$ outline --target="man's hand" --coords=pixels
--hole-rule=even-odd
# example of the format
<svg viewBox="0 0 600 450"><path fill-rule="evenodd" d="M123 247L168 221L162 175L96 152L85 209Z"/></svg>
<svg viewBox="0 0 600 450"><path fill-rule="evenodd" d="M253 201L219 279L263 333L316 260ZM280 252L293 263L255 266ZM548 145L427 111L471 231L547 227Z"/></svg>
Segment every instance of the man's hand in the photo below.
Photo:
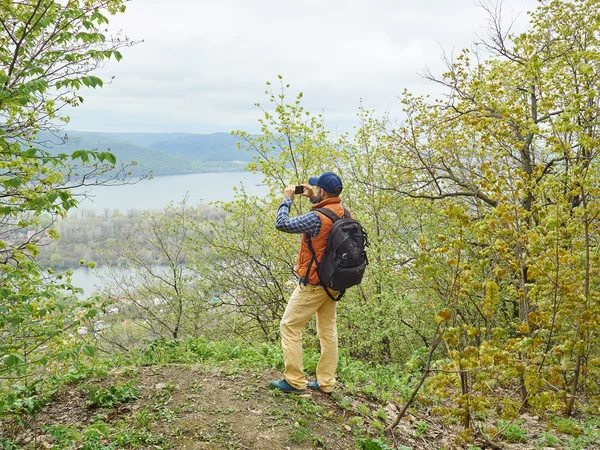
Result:
<svg viewBox="0 0 600 450"><path fill-rule="evenodd" d="M310 198L308 199L313 199L315 196L315 194L312 188L309 184L302 184L301 186L305 187L304 188L304 190L302 194L301 195Z"/></svg>
<svg viewBox="0 0 600 450"><path fill-rule="evenodd" d="M295 186L293 185L289 185L291 186L287 186L284 191L284 197L294 199L295 195Z"/></svg>

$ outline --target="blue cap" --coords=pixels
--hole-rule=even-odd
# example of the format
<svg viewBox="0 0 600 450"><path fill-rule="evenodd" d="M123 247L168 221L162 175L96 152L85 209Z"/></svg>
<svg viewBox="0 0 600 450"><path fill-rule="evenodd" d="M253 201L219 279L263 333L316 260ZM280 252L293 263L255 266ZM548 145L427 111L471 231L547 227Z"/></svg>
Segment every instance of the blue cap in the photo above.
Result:
<svg viewBox="0 0 600 450"><path fill-rule="evenodd" d="M341 179L335 174L331 172L325 172L319 177L311 177L309 180L309 184L314 186L318 186L326 192L330 193L334 193L343 187Z"/></svg>

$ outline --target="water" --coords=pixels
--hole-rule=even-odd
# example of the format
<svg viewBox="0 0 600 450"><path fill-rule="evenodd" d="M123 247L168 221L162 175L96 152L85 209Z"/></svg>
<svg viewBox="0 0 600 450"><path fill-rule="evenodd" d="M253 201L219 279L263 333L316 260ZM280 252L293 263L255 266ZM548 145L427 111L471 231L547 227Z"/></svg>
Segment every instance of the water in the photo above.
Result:
<svg viewBox="0 0 600 450"><path fill-rule="evenodd" d="M107 282L101 277L107 273L108 268L102 267L98 267L91 269L86 266L84 267L80 267L74 270L72 278L72 284L77 287L82 288L84 292L84 297L89 296L100 290L102 286Z"/></svg>
<svg viewBox="0 0 600 450"><path fill-rule="evenodd" d="M162 210L171 202L180 202L187 196L189 205L219 201L231 201L234 197L234 187L241 188L242 185L248 194L262 196L266 195L267 187L262 185L263 178L261 174L256 175L246 172L227 172L223 173L207 173L158 177L148 180L144 180L132 185L105 187L101 186L88 188L88 194L90 198L81 200L79 210L69 213L76 216L81 210L90 210L100 215L107 209L125 212L132 209L141 210ZM75 270L73 277L73 285L82 288L85 296L91 295L103 284L102 275L106 272L106 268L98 267L92 270L84 267Z"/></svg>
<svg viewBox="0 0 600 450"><path fill-rule="evenodd" d="M262 185L263 178L262 174L254 174L246 172L225 172L223 173L207 173L156 177L152 179L139 181L138 183L120 186L93 186L86 189L86 194L89 198L80 200L79 210L91 210L99 214L107 209L112 210L118 209L122 212L132 209L143 210L162 210L171 202L180 202L187 196L189 205L219 201L231 201L234 197L234 186L239 189L242 185L248 194L261 196L267 194L267 187ZM78 211L74 211L71 215L76 215Z"/></svg>
<svg viewBox="0 0 600 450"><path fill-rule="evenodd" d="M108 267L96 266L93 270L86 266L82 266L73 270L72 283L75 286L81 288L84 292L82 297L86 297L102 291L103 286L109 285L114 281L112 275L115 275L117 278L125 274L132 275L127 269L118 267ZM166 272L170 268L167 266L155 265L152 269L157 273Z"/></svg>

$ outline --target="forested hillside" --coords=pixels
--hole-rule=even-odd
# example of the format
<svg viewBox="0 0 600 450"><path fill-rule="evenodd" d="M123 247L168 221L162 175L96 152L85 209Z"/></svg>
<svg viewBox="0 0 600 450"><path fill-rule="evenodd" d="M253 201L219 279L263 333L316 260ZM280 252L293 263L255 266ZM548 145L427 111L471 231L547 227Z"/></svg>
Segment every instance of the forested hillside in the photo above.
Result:
<svg viewBox="0 0 600 450"><path fill-rule="evenodd" d="M248 152L245 147L238 149L238 145L241 141L239 137L226 133L202 134L180 133L154 133L150 134L130 133L114 135L135 143L160 151L164 153L189 159L189 160L205 162L210 161L242 161L247 162L251 160L251 156Z"/></svg>
<svg viewBox="0 0 600 450"><path fill-rule="evenodd" d="M77 268L81 265L81 261L108 266L129 266L130 260L126 257L122 257L115 253L114 248L119 246L129 237L143 234L148 222L162 215L147 211L135 210L124 212L117 210L108 210L101 214L97 214L91 210L81 210L81 217L66 217L52 226L60 235L60 240L45 238L40 243L38 260L43 266L57 271ZM141 242L138 251L145 254L144 258L154 264L165 265L169 263L168 255L160 252L156 252L156 246L149 242ZM218 220L223 219L224 215L219 209L208 206L194 208L197 216ZM50 216L43 216L40 226L44 228L50 226Z"/></svg>
<svg viewBox="0 0 600 450"><path fill-rule="evenodd" d="M247 162L251 161L251 156L245 148L238 149L239 138L226 133L207 134L207 135L175 133L105 133L70 131L59 132L41 132L37 135L36 143L53 154L64 153L70 154L80 149L87 149L112 152L120 162L127 163L136 162L130 169L133 175L152 174L156 176L192 173L241 171Z"/></svg>

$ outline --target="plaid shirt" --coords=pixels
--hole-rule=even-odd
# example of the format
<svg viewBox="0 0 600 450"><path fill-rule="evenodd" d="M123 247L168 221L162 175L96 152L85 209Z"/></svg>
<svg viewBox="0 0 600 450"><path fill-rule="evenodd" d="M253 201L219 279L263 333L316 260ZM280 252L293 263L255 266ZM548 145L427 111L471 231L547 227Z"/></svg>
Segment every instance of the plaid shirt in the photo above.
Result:
<svg viewBox="0 0 600 450"><path fill-rule="evenodd" d="M303 215L291 218L288 216L293 199L285 197L280 206L277 214L275 226L277 230L289 233L307 233L314 238L319 234L321 226L321 221L317 212L311 211ZM314 204L317 203L316 197L310 201Z"/></svg>

